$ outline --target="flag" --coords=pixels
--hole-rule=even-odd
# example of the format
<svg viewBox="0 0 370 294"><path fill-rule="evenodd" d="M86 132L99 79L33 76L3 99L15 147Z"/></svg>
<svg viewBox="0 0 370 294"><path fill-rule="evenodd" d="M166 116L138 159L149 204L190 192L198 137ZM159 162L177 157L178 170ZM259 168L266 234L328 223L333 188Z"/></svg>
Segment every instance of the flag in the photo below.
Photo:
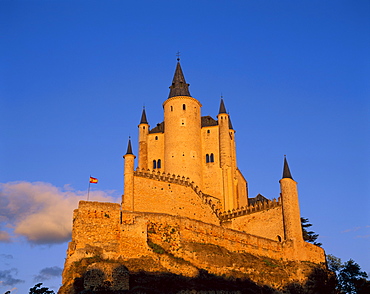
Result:
<svg viewBox="0 0 370 294"><path fill-rule="evenodd" d="M98 179L90 176L90 183L98 184L96 183L98 183Z"/></svg>

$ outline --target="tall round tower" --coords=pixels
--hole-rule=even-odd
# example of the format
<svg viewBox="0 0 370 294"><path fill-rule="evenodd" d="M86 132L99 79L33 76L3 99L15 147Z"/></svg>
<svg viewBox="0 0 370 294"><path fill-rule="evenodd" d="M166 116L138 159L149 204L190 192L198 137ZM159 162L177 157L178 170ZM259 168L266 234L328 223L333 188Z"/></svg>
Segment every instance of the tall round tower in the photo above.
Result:
<svg viewBox="0 0 370 294"><path fill-rule="evenodd" d="M148 142L149 125L147 121L145 109L143 109L140 124L138 125L139 133L139 137L138 135L139 141L139 148L138 165L139 169L148 169L148 149L147 144L148 146Z"/></svg>
<svg viewBox="0 0 370 294"><path fill-rule="evenodd" d="M202 185L201 150L201 105L198 100L190 96L189 86L186 82L179 62L178 62L170 90L168 99L163 103L164 113L164 148L165 172L168 173L188 177L198 185L201 189Z"/></svg>

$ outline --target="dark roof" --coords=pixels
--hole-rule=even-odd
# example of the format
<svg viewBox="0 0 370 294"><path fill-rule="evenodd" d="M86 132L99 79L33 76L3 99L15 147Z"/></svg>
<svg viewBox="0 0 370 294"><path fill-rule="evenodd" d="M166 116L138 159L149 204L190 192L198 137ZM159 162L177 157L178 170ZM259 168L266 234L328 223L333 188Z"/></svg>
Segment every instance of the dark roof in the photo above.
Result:
<svg viewBox="0 0 370 294"><path fill-rule="evenodd" d="M284 162L283 173L283 177L281 178L288 178L293 179L290 171L286 157L284 157Z"/></svg>
<svg viewBox="0 0 370 294"><path fill-rule="evenodd" d="M267 201L265 202L270 201L267 198L260 194L259 193L256 197L252 198L248 198L248 203L249 205L253 205L257 203L258 202L263 202Z"/></svg>
<svg viewBox="0 0 370 294"><path fill-rule="evenodd" d="M229 117L229 129L232 129L233 131L233 128L230 116Z"/></svg>
<svg viewBox="0 0 370 294"><path fill-rule="evenodd" d="M150 130L149 133L163 133L164 131L164 122L160 122L162 123L158 123L157 126Z"/></svg>
<svg viewBox="0 0 370 294"><path fill-rule="evenodd" d="M218 125L218 122L210 116L204 116L202 117L201 118L201 127L216 126Z"/></svg>
<svg viewBox="0 0 370 294"><path fill-rule="evenodd" d="M219 114L223 113L227 113L226 110L223 99L221 98L220 106L219 110Z"/></svg>
<svg viewBox="0 0 370 294"><path fill-rule="evenodd" d="M128 145L126 155L129 154L133 154L132 151L131 141L129 138Z"/></svg>
<svg viewBox="0 0 370 294"><path fill-rule="evenodd" d="M178 62L176 68L172 83L172 85L168 88L170 88L170 92L168 98L174 97L177 96L187 96L191 97L189 90L189 84L186 83L180 64L180 62Z"/></svg>
<svg viewBox="0 0 370 294"><path fill-rule="evenodd" d="M144 108L142 112L142 114L140 124L148 124L146 115L145 108Z"/></svg>

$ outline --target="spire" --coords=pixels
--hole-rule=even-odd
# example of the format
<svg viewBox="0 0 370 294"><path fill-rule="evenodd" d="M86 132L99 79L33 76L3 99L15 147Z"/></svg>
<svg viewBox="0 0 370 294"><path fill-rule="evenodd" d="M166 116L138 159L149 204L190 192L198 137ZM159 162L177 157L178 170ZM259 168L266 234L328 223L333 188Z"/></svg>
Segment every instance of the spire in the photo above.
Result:
<svg viewBox="0 0 370 294"><path fill-rule="evenodd" d="M129 136L129 138L128 145L126 155L131 154L133 155L132 150L131 141Z"/></svg>
<svg viewBox="0 0 370 294"><path fill-rule="evenodd" d="M178 60L175 72L173 79L172 84L169 88L170 88L170 92L168 98L174 97L177 96L187 96L191 97L189 90L189 84L186 83L181 67L179 60L180 60L178 57L177 61Z"/></svg>
<svg viewBox="0 0 370 294"><path fill-rule="evenodd" d="M284 161L283 176L282 178L288 178L293 179L291 175L291 174L288 164L285 154L284 157Z"/></svg>
<svg viewBox="0 0 370 294"><path fill-rule="evenodd" d="M148 124L146 116L145 108L144 106L142 113L140 124Z"/></svg>
<svg viewBox="0 0 370 294"><path fill-rule="evenodd" d="M223 113L227 113L226 110L223 99L222 97L221 99L219 111L219 114Z"/></svg>
<svg viewBox="0 0 370 294"><path fill-rule="evenodd" d="M232 129L233 131L232 121L231 123L231 119L229 116L229 129Z"/></svg>

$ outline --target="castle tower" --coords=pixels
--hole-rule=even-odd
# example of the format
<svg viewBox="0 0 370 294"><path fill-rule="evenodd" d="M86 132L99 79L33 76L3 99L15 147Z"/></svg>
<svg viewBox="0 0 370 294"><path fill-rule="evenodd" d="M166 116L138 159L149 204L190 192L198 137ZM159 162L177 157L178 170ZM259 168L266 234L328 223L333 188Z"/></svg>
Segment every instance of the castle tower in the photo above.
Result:
<svg viewBox="0 0 370 294"><path fill-rule="evenodd" d="M230 119L228 114L227 114L223 99L221 99L219 111L218 116L219 134L220 166L222 170L222 174L224 202L223 204L225 211L230 210L236 207L237 205L234 192L234 176L235 166L233 162L233 144L230 137L234 135L233 130L230 135Z"/></svg>
<svg viewBox="0 0 370 294"><path fill-rule="evenodd" d="M297 183L293 180L286 158L284 158L284 162L283 175L282 179L279 181L280 183L282 201L283 219L284 230L285 236L285 240L292 240L295 246L303 242L303 238L300 217L300 211L298 198Z"/></svg>
<svg viewBox="0 0 370 294"><path fill-rule="evenodd" d="M131 140L129 138L128 144L127 151L125 155L123 156L124 160L124 194L122 198L122 208L123 210L134 211L134 161L136 157L132 152Z"/></svg>
<svg viewBox="0 0 370 294"><path fill-rule="evenodd" d="M164 113L164 168L166 173L185 176L190 178L197 185L202 188L201 146L201 105L199 101L191 96L189 90L189 86L186 82L178 58L178 61L169 94L168 99L163 103Z"/></svg>
<svg viewBox="0 0 370 294"><path fill-rule="evenodd" d="M145 109L145 107L142 112L141 120L139 126L138 124L139 134L139 146L138 163L138 167L141 169L147 169L148 167L148 139L149 127L150 127L147 121Z"/></svg>

